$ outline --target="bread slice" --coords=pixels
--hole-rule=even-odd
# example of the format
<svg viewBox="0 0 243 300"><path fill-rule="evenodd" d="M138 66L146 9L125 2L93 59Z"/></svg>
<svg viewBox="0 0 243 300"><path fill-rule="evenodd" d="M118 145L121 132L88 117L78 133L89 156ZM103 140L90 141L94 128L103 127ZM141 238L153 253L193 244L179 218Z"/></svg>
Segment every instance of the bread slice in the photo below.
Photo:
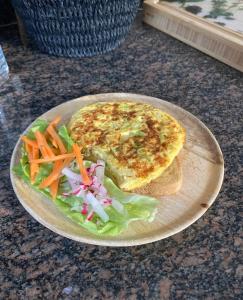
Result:
<svg viewBox="0 0 243 300"><path fill-rule="evenodd" d="M161 198L159 197L174 194L180 190L182 183L182 170L180 160L177 156L173 162L165 171L161 176L152 181L148 184L142 187L133 190L132 192L145 195L152 196L156 198Z"/></svg>

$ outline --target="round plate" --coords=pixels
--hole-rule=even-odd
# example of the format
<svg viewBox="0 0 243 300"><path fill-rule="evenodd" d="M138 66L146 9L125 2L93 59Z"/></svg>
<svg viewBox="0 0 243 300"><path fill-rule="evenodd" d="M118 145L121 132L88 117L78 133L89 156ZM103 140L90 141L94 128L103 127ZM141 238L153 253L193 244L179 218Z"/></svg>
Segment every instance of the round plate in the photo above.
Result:
<svg viewBox="0 0 243 300"><path fill-rule="evenodd" d="M34 190L11 172L11 179L14 190L21 203L24 207L37 221L58 234L77 241L91 244L109 246L127 246L138 245L153 242L170 236L184 229L200 218L213 203L219 191L222 184L224 172L224 165L222 153L218 144L213 135L205 125L190 113L177 106L165 101L151 97L133 94L121 93L109 93L82 97L62 104L52 109L39 117L49 120L53 119L57 115L63 116L63 123L67 123L72 115L82 107L95 102L106 101L120 101L125 100L148 103L172 115L183 125L186 130L187 134L186 144L181 152L183 159L182 163L183 181L180 191L176 195L162 197L158 207L158 212L155 219L152 223L148 223L140 221L133 222L129 225L128 229L118 236L113 237L105 236L98 236L90 233L69 219L59 211L54 202ZM12 154L11 165L11 171L14 165L18 163L20 156L21 141L19 139Z"/></svg>

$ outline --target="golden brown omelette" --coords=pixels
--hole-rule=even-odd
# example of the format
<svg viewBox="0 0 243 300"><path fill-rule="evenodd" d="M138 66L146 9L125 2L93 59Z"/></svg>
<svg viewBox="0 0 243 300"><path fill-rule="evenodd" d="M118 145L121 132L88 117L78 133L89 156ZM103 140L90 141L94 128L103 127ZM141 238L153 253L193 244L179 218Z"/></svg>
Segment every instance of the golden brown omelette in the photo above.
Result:
<svg viewBox="0 0 243 300"><path fill-rule="evenodd" d="M170 165L181 149L185 141L185 130L172 116L148 104L144 103L126 102L99 102L84 107L74 114L70 121L69 128L72 139L80 145L84 154L84 158L94 160L101 159L106 162L106 167L109 176L113 178L120 188L128 191L145 185L162 174L166 168Z"/></svg>

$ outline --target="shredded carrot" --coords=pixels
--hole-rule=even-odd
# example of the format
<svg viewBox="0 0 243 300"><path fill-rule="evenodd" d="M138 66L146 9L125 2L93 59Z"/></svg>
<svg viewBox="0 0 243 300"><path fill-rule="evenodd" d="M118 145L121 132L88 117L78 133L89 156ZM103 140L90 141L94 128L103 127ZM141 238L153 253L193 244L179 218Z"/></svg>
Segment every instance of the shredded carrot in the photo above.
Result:
<svg viewBox="0 0 243 300"><path fill-rule="evenodd" d="M33 148L32 151L33 155L33 159L38 159L39 157L39 149L37 148Z"/></svg>
<svg viewBox="0 0 243 300"><path fill-rule="evenodd" d="M63 161L60 160L56 161L55 161L54 165L53 170L48 177L43 180L39 187L41 188L45 188L51 185L54 181L58 179L60 175L63 168L70 164L71 160L72 159L68 158Z"/></svg>
<svg viewBox="0 0 243 300"><path fill-rule="evenodd" d="M36 141L32 140L31 140L25 136L22 136L21 138L24 143L29 145L35 148L38 148L38 145Z"/></svg>
<svg viewBox="0 0 243 300"><path fill-rule="evenodd" d="M39 165L35 163L30 162L30 171L31 183L34 183L35 179L36 176L39 170ZM39 149L37 148L32 148L32 155L33 159L38 159L39 155Z"/></svg>
<svg viewBox="0 0 243 300"><path fill-rule="evenodd" d="M33 159L32 152L32 146L26 143L25 142L25 147L27 154L29 162L30 161Z"/></svg>
<svg viewBox="0 0 243 300"><path fill-rule="evenodd" d="M65 159L72 159L76 156L75 155L74 153L66 153L68 154L63 154L55 156L55 157L40 159L35 159L31 160L31 162L36 163L45 163L57 161Z"/></svg>
<svg viewBox="0 0 243 300"><path fill-rule="evenodd" d="M34 132L36 140L32 140L25 136L20 137L24 143L30 165L30 177L31 183L35 183L35 178L39 171L39 164L53 162L53 169L51 173L43 180L39 187L43 189L49 187L52 198L55 199L57 195L60 178L62 169L70 164L77 154L73 153L67 153L67 150L63 142L59 136L55 128L61 120L61 116L56 116L54 120L50 122L47 128L44 133L38 131ZM91 180L87 176L85 177L86 168L83 172L85 180L88 182ZM82 160L81 153L78 161Z"/></svg>
<svg viewBox="0 0 243 300"><path fill-rule="evenodd" d="M54 139L50 138L50 140L53 146L57 149L58 147L58 145Z"/></svg>
<svg viewBox="0 0 243 300"><path fill-rule="evenodd" d="M55 127L58 125L61 120L61 116L57 116L49 123L48 127L54 126Z"/></svg>
<svg viewBox="0 0 243 300"><path fill-rule="evenodd" d="M57 148L51 147L51 149L56 156L60 155L60 150Z"/></svg>
<svg viewBox="0 0 243 300"><path fill-rule="evenodd" d="M74 158L67 158L64 160L63 167L65 167L69 166L69 165L73 159Z"/></svg>
<svg viewBox="0 0 243 300"><path fill-rule="evenodd" d="M44 135L40 131L36 131L35 134L35 135L37 142L39 148L43 157L46 158L54 157L55 155L48 144Z"/></svg>
<svg viewBox="0 0 243 300"><path fill-rule="evenodd" d="M50 186L50 192L53 200L56 199L57 194L58 190L59 180L61 179L57 178L55 181L54 180Z"/></svg>
<svg viewBox="0 0 243 300"><path fill-rule="evenodd" d="M73 150L75 154L76 159L79 166L81 176L82 176L83 183L86 185L89 185L91 182L91 180L88 175L86 169L83 164L83 158L81 154L79 146L77 144L73 144Z"/></svg>
<svg viewBox="0 0 243 300"><path fill-rule="evenodd" d="M49 186L56 180L57 180L63 167L63 161L59 160L54 163L54 166L52 171L49 176L45 178L42 182L39 187L43 189L44 188L45 188Z"/></svg>
<svg viewBox="0 0 243 300"><path fill-rule="evenodd" d="M48 146L45 147L49 157L55 157L55 155L50 146L47 144Z"/></svg>
<svg viewBox="0 0 243 300"><path fill-rule="evenodd" d="M67 153L67 151L61 139L55 130L53 126L48 126L47 131L52 138L57 144L60 150L61 154L63 154Z"/></svg>
<svg viewBox="0 0 243 300"><path fill-rule="evenodd" d="M58 116L54 118L49 124L44 134L44 135L46 139L50 139L50 134L49 136L48 129L49 127L53 127L55 128L61 120L61 118L62 117Z"/></svg>
<svg viewBox="0 0 243 300"><path fill-rule="evenodd" d="M45 143L43 143L43 138L42 134L38 131L37 132L36 130L35 135L37 142L39 148L41 153L44 158L49 158L49 155L45 147Z"/></svg>
<svg viewBox="0 0 243 300"><path fill-rule="evenodd" d="M46 140L50 140L50 137L48 133L47 132L46 130L44 133L44 136Z"/></svg>

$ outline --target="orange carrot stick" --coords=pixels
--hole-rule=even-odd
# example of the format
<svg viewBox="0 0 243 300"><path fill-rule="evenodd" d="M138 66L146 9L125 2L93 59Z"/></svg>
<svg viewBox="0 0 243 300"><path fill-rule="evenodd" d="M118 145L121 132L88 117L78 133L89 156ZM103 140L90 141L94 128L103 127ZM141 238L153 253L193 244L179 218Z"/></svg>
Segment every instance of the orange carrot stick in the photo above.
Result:
<svg viewBox="0 0 243 300"><path fill-rule="evenodd" d="M60 150L61 154L63 154L67 153L67 151L61 139L55 130L53 126L48 126L47 131L52 138L57 144Z"/></svg>
<svg viewBox="0 0 243 300"><path fill-rule="evenodd" d="M73 150L75 154L76 159L79 166L81 176L82 176L83 183L86 185L89 185L91 182L91 180L88 175L86 169L83 164L83 158L81 154L79 146L77 144L73 144Z"/></svg>
<svg viewBox="0 0 243 300"><path fill-rule="evenodd" d="M53 152L56 156L60 155L60 150L57 148L51 147L51 148Z"/></svg>
<svg viewBox="0 0 243 300"><path fill-rule="evenodd" d="M60 116L56 116L49 124L44 134L45 134L45 137L48 138L49 137L48 130L47 132L48 127L54 126L53 127L55 128L61 120L61 117Z"/></svg>
<svg viewBox="0 0 243 300"><path fill-rule="evenodd" d="M32 146L28 145L30 144L25 143L25 150L26 150L29 162L33 159L32 154Z"/></svg>
<svg viewBox="0 0 243 300"><path fill-rule="evenodd" d="M41 189L45 188L49 186L56 180L57 180L63 167L63 161L59 160L54 163L54 166L52 171L49 176L45 178L39 186Z"/></svg>
<svg viewBox="0 0 243 300"><path fill-rule="evenodd" d="M45 143L44 145L42 135L38 130L37 132L36 130L35 135L37 142L39 148L41 153L44 158L49 158L49 155L45 147Z"/></svg>
<svg viewBox="0 0 243 300"><path fill-rule="evenodd" d="M63 168L70 164L71 160L72 159L68 158L63 161L57 160L59 161L55 161L54 165L53 170L48 177L43 180L39 187L41 188L45 188L51 185L54 181L58 179L60 175Z"/></svg>
<svg viewBox="0 0 243 300"><path fill-rule="evenodd" d="M49 139L49 135L47 131L47 130L49 126L53 126L55 128L61 120L61 117L60 116L56 116L49 124L44 134L47 140L48 137Z"/></svg>
<svg viewBox="0 0 243 300"><path fill-rule="evenodd" d="M67 158L64 160L64 164L63 162L64 167L70 166L69 165L73 159L74 158Z"/></svg>
<svg viewBox="0 0 243 300"><path fill-rule="evenodd" d="M37 142L39 148L43 157L45 158L54 157L55 155L48 144L44 135L40 131L36 131L35 134L35 135Z"/></svg>
<svg viewBox="0 0 243 300"><path fill-rule="evenodd" d="M36 141L32 140L31 140L25 136L22 136L21 139L24 143L29 145L35 148L38 148L38 145Z"/></svg>
<svg viewBox="0 0 243 300"><path fill-rule="evenodd" d="M39 165L35 163L30 162L30 171L31 183L34 183L35 179L36 176L39 170ZM32 155L33 159L38 159L39 155L39 149L37 148L32 148Z"/></svg>
<svg viewBox="0 0 243 300"><path fill-rule="evenodd" d="M53 146L57 149L58 147L58 145L54 139L50 139L51 142Z"/></svg>
<svg viewBox="0 0 243 300"><path fill-rule="evenodd" d="M66 153L68 154L63 154L55 156L55 157L40 159L32 159L31 162L36 163L45 163L57 161L65 159L70 159L72 160L75 156L75 154L73 153Z"/></svg>
<svg viewBox="0 0 243 300"><path fill-rule="evenodd" d="M50 192L53 200L56 198L58 190L59 180L61 179L57 178L55 181L54 180L50 186Z"/></svg>
<svg viewBox="0 0 243 300"><path fill-rule="evenodd" d="M48 146L45 147L49 157L55 157L55 155L50 146L47 144Z"/></svg>
<svg viewBox="0 0 243 300"><path fill-rule="evenodd" d="M57 116L49 123L48 127L51 126L52 126L56 127L59 123L61 120L61 116Z"/></svg>

